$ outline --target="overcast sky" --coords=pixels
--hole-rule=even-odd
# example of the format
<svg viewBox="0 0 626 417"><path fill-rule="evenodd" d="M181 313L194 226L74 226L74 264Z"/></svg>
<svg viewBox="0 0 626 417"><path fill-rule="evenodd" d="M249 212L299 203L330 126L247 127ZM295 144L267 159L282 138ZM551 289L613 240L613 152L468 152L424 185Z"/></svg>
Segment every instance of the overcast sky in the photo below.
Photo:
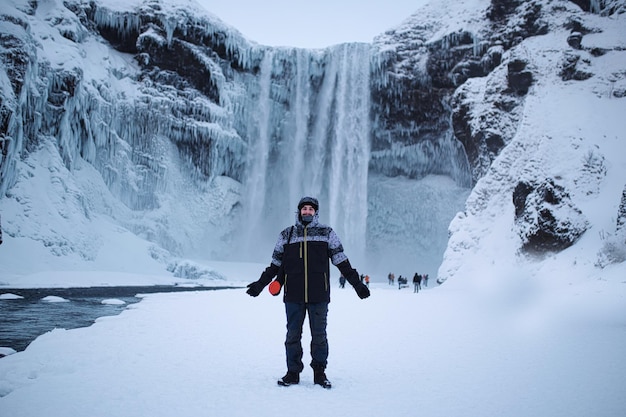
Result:
<svg viewBox="0 0 626 417"><path fill-rule="evenodd" d="M264 45L279 46L292 46L308 48L319 48L346 42L371 42L374 37L388 29L396 26L420 8L427 0L321 0L313 1L291 0L196 0L209 11L218 16L221 20L237 29L248 39Z"/></svg>

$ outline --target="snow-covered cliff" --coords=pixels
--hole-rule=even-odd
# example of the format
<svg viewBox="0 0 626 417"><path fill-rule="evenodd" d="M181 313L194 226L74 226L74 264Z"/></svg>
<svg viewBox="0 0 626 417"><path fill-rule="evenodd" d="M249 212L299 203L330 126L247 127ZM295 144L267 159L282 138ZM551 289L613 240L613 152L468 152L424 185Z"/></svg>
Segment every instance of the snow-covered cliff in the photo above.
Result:
<svg viewBox="0 0 626 417"><path fill-rule="evenodd" d="M2 164L0 168L0 208L9 249L52 254L50 268L76 268L105 259L114 267L130 250L115 248L118 235L136 235L139 249L155 259L155 269L166 267L184 275L183 259L206 258L268 261L278 231L292 221L295 203L303 193L320 197L322 220L336 228L355 266L375 276L391 271L438 273L442 281L492 258L508 262L538 248L532 242L570 237L569 243L549 249L560 251L599 231L615 234L605 216L616 216L623 189L624 144L618 131L619 112L625 110L624 1L498 1L434 2L396 28L380 35L373 44L344 44L321 50L265 47L247 39L191 0L156 0L44 1L9 0L0 17L0 55L5 68L0 73ZM587 262L606 264L606 239L589 243ZM546 187L563 191L555 208L545 206ZM12 273L27 273L28 266L11 264L9 255L2 259ZM507 237L506 244L491 248L488 243L493 233ZM524 191L514 204L513 191L523 182Z"/></svg>
<svg viewBox="0 0 626 417"><path fill-rule="evenodd" d="M618 230L620 197L625 187L626 169L626 141L619 120L625 109L626 80L624 73L626 34L624 27L624 5L612 4L613 9L621 8L622 13L606 17L581 12L570 3L544 1L537 17L547 27L544 34L523 40L502 55L504 65L483 78L472 79L456 92L455 102L467 123L458 124L472 136L483 139L483 146L489 150L492 138L502 149L495 153L483 152L490 160L467 201L465 211L459 214L451 224L451 236L439 277L441 281L459 274L481 277L490 284L508 274L512 276L536 274L546 279L563 272L558 270L564 263L572 266L571 278L593 275L602 276L601 268L614 264L624 265L626 236ZM527 71L532 81L522 100L511 97L511 63ZM481 146L481 141L475 140L475 146Z"/></svg>

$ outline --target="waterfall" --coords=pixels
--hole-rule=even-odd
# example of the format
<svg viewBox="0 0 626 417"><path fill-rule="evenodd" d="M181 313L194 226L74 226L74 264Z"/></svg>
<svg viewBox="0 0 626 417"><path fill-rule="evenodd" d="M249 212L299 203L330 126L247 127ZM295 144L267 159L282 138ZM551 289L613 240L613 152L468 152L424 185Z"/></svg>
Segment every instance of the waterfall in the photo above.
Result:
<svg viewBox="0 0 626 417"><path fill-rule="evenodd" d="M260 225L263 220L263 213L259 208L265 206L266 188L266 181L270 151L271 125L270 112L271 108L270 101L271 78L274 53L272 49L267 49L262 59L259 76L257 100L253 100L253 105L256 110L248 120L247 129L247 137L254 139L249 141L246 164L247 169L245 193L244 216L247 225ZM250 253L254 251L255 240L253 233L254 227L243 227L244 233L239 235L244 237L242 244L244 249L244 253Z"/></svg>
<svg viewBox="0 0 626 417"><path fill-rule="evenodd" d="M258 78L258 100L251 100L248 112L248 170L244 184L245 191L242 199L245 227L240 236L246 240L247 258L268 260L267 246L260 245L260 236L269 237L273 244L281 229L293 223L298 199L304 195L311 195L320 199L320 221L333 227L340 237L349 256L358 259L364 258L367 215L367 186L370 149L370 78L370 45L351 43L328 48L322 52L300 49L275 49L273 59L269 51L262 62Z"/></svg>
<svg viewBox="0 0 626 417"><path fill-rule="evenodd" d="M294 124L291 132L286 132L293 138L287 138L291 156L290 163L292 172L296 172L305 166L305 152L302 151L306 148L309 134L308 129L308 122L310 115L310 99L311 89L309 83L310 76L309 61L309 54L305 49L296 49L295 91L293 101L293 114ZM288 183L288 189L289 201L294 201L300 197L304 186L302 175L289 175L287 179Z"/></svg>
<svg viewBox="0 0 626 417"><path fill-rule="evenodd" d="M334 107L335 120L334 127L331 131L331 160L328 192L330 223L335 226L344 240L345 246L359 257L364 253L365 247L367 211L367 178L370 148L370 127L369 114L370 106L369 69L370 55L368 46L359 44L345 44L333 49L332 59L337 61L337 83L334 96L336 103Z"/></svg>

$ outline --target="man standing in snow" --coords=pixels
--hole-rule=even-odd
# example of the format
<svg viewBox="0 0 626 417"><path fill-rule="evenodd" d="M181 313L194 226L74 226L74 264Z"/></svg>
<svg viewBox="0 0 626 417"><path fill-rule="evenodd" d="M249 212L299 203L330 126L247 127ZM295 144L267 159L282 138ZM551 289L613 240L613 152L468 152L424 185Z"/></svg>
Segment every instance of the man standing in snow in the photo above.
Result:
<svg viewBox="0 0 626 417"><path fill-rule="evenodd" d="M332 385L325 375L328 353L328 344L326 331L328 307L330 300L330 260L353 287L361 299L370 297L370 290L360 281L358 272L353 268L343 251L343 247L338 237L331 227L319 223L318 214L319 207L318 200L312 197L303 197L298 204L295 225L282 230L275 246L270 264L261 275L260 279L248 285L247 293L254 297L258 296L265 286L269 284L275 276L279 275L270 288L279 285L284 287L283 297L287 319L286 351L287 371L286 375L278 381L279 385L287 386L299 383L300 375L304 367L302 362L303 352L301 341L303 324L307 313L311 331L311 366L314 372L314 383L330 389ZM274 296L281 290L273 291Z"/></svg>
<svg viewBox="0 0 626 417"><path fill-rule="evenodd" d="M414 289L414 293L419 293L419 291L421 288L421 275L417 273L416 272L413 278Z"/></svg>

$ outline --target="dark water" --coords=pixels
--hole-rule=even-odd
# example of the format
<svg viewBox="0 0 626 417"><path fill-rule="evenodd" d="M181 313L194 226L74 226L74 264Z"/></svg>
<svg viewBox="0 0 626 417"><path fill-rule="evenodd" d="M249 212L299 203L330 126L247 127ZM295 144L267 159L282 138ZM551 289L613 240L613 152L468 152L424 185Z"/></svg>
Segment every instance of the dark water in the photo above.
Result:
<svg viewBox="0 0 626 417"><path fill-rule="evenodd" d="M22 296L24 299L0 299L0 347L9 347L22 352L38 336L56 328L70 329L90 326L98 317L117 315L129 305L141 301L137 294L216 290L233 287L190 287L168 286L127 286L123 287L54 288L44 288L22 289L0 288L0 294L10 293ZM59 296L69 302L46 302L41 299L48 296ZM124 305L101 304L105 299L118 299L124 301Z"/></svg>

